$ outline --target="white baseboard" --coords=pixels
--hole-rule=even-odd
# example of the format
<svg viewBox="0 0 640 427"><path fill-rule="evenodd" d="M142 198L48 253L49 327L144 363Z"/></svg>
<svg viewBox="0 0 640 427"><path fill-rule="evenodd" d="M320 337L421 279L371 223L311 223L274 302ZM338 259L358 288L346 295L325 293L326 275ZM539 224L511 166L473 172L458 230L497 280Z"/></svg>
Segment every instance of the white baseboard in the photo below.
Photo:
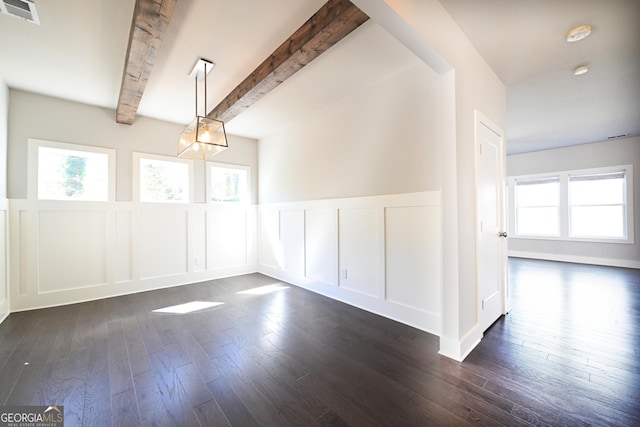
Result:
<svg viewBox="0 0 640 427"><path fill-rule="evenodd" d="M615 259L595 257L589 257L573 255L554 254L546 253L522 251L508 251L508 257L537 259L544 260L566 262L584 264L618 267L627 268L640 269L640 261Z"/></svg>
<svg viewBox="0 0 640 427"><path fill-rule="evenodd" d="M0 304L0 324L9 316L10 312L9 306L9 302L10 301L6 300Z"/></svg>
<svg viewBox="0 0 640 427"><path fill-rule="evenodd" d="M296 286L369 312L407 325L439 337L441 330L441 319L439 315L397 306L387 300L380 300L374 297L366 296L338 287L334 284L320 282L312 279L294 276L265 265L260 265L258 271L259 273Z"/></svg>
<svg viewBox="0 0 640 427"><path fill-rule="evenodd" d="M144 292L182 286L258 272L256 264L249 265L177 275L138 280L126 281L116 283L78 288L51 293L28 295L14 295L11 301L11 313L62 306L122 296Z"/></svg>
<svg viewBox="0 0 640 427"><path fill-rule="evenodd" d="M480 342L483 335L477 326L470 331L460 340L453 339L445 336L440 336L440 347L439 354L460 362L462 362Z"/></svg>

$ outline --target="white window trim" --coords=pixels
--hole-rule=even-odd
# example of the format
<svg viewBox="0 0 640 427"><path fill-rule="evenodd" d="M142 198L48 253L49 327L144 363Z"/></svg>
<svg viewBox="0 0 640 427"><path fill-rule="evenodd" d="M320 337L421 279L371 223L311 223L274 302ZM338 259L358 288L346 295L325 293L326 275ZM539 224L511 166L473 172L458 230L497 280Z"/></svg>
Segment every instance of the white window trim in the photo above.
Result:
<svg viewBox="0 0 640 427"><path fill-rule="evenodd" d="M226 163L214 162L206 161L206 199L207 203L218 205L227 205L231 206L236 205L246 205L250 204L251 196L251 169L249 166ZM247 179L245 193L243 201L239 202L228 202L212 201L211 198L212 194L211 181L211 167L231 169L232 170L240 170L245 171L247 175L246 178Z"/></svg>
<svg viewBox="0 0 640 427"><path fill-rule="evenodd" d="M193 203L194 188L194 173L193 160L179 158L175 157L144 153L137 152L133 152L132 171L132 193L134 202L149 204L171 204L181 205ZM187 164L188 166L188 190L187 201L178 201L174 202L170 201L158 202L144 202L140 200L140 159L148 159Z"/></svg>
<svg viewBox="0 0 640 427"><path fill-rule="evenodd" d="M107 148L71 143L66 143L28 138L28 182L27 195L28 199L43 202L72 203L105 203L115 201L116 173L116 150ZM77 151L82 151L94 153L104 154L108 155L108 196L106 201L70 200L38 200L38 153L40 147Z"/></svg>
<svg viewBox="0 0 640 427"><path fill-rule="evenodd" d="M563 191L561 181L558 174L551 174L553 175L518 176L513 179L514 189L511 199L513 204L513 222L513 230L509 230L510 235L526 238L547 239L560 238L562 233L563 209L562 203ZM519 234L516 233L517 228L516 227L517 208L518 208L515 190L518 181L529 181L544 180L546 179L558 181L559 190L558 199L558 205L538 206L530 206L533 207L557 207L558 211L558 233L554 234L538 234L534 235L525 233Z"/></svg>
<svg viewBox="0 0 640 427"><path fill-rule="evenodd" d="M507 178L509 203L508 204L508 230L511 239L567 241L584 242L630 244L635 244L633 193L633 164L583 169L571 170L548 173L512 176ZM569 204L568 185L569 175L584 175L616 172L624 169L626 176L626 190L625 194L626 212L626 238L569 237ZM553 177L560 177L560 236L516 235L515 184L517 180L539 179Z"/></svg>

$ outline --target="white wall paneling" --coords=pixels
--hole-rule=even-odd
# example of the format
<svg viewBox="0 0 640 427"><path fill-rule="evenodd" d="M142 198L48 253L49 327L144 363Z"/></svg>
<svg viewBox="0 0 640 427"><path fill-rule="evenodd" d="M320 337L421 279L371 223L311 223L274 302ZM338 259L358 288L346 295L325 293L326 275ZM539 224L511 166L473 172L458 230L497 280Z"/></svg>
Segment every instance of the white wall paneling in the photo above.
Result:
<svg viewBox="0 0 640 427"><path fill-rule="evenodd" d="M439 249L431 243L440 241L438 220L439 215L437 206L408 207L390 208L385 209L386 275L386 300L412 309L429 313L438 313L440 309L441 295L440 287L428 286L430 280L435 276L440 283L440 278L434 275L439 273L442 260Z"/></svg>
<svg viewBox="0 0 640 427"><path fill-rule="evenodd" d="M207 223L208 213L204 211L197 211L189 213L188 224L188 230L189 232L188 241L192 242L191 250L188 256L188 261L191 262L190 269L195 272L205 271L207 266L207 242L209 237L216 237L214 236L209 236L207 232ZM243 233L237 237L246 237Z"/></svg>
<svg viewBox="0 0 640 427"><path fill-rule="evenodd" d="M209 248L207 260L207 268L211 270L222 269L229 266L240 266L244 265L248 262L249 246L248 238L252 228L251 223L250 212L240 209L220 209L208 212L207 221L208 241L213 242Z"/></svg>
<svg viewBox="0 0 640 427"><path fill-rule="evenodd" d="M337 209L309 209L305 211L305 245L304 249L305 259L305 276L310 280L330 286L338 286L338 213Z"/></svg>
<svg viewBox="0 0 640 427"><path fill-rule="evenodd" d="M277 272L284 269L282 257L282 251L280 247L280 214L278 210L273 210L259 209L259 223L258 227L259 239L259 265L262 270Z"/></svg>
<svg viewBox="0 0 640 427"><path fill-rule="evenodd" d="M125 282L133 280L133 227L133 216L130 204L124 203L127 209L118 209L116 212L116 262L116 282Z"/></svg>
<svg viewBox="0 0 640 427"><path fill-rule="evenodd" d="M143 206L140 211L140 233L138 243L138 248L140 259L140 279L146 279L181 274L185 274L188 270L187 244L188 226L188 207L181 205L173 205L152 204Z"/></svg>
<svg viewBox="0 0 640 427"><path fill-rule="evenodd" d="M9 203L11 268L10 283L11 311L17 311L66 304L252 272L257 271L256 260L255 206L227 207L201 203L187 204L145 204L129 202L67 202L12 199Z"/></svg>
<svg viewBox="0 0 640 427"><path fill-rule="evenodd" d="M9 90L0 75L0 323L10 314L10 298L8 273L9 269L8 246L8 220L7 181L8 126L9 108Z"/></svg>
<svg viewBox="0 0 640 427"><path fill-rule="evenodd" d="M259 205L259 271L274 277L436 334L441 330L442 273L441 260L441 218L440 193L436 191L427 192Z"/></svg>
<svg viewBox="0 0 640 427"><path fill-rule="evenodd" d="M9 242L8 241L8 220L7 202L5 198L0 201L0 322L2 322L10 312L10 295L9 290L8 263L8 259L7 255Z"/></svg>
<svg viewBox="0 0 640 427"><path fill-rule="evenodd" d="M304 225L304 211L300 210L282 210L280 213L280 234L282 253L283 269L290 277L300 277L304 275L305 265L305 255L304 248L305 244Z"/></svg>
<svg viewBox="0 0 640 427"><path fill-rule="evenodd" d="M339 286L345 289L375 298L380 297L379 279L380 279L379 271L382 261L380 257L381 240L378 234L381 226L379 218L379 208L342 208L339 213L339 264L340 268L339 275L340 279Z"/></svg>
<svg viewBox="0 0 640 427"><path fill-rule="evenodd" d="M37 257L39 261L37 267L38 287L37 292L41 294L82 287L102 285L107 284L107 220L108 212L104 210L39 210L38 215L38 252Z"/></svg>

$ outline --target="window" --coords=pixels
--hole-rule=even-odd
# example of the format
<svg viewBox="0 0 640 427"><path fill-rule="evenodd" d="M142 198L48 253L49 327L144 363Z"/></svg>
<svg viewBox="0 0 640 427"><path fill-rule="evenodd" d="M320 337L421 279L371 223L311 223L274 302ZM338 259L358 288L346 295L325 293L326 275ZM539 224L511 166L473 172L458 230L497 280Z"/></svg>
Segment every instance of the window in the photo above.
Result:
<svg viewBox="0 0 640 427"><path fill-rule="evenodd" d="M92 201L107 201L113 199L114 177L114 162L115 154L113 150L80 145L34 140L30 140L30 151L37 159L37 188L33 190L39 200Z"/></svg>
<svg viewBox="0 0 640 427"><path fill-rule="evenodd" d="M613 172L596 174L576 175L569 175L569 184L570 236L575 237L625 238L626 213L625 204L626 170Z"/></svg>
<svg viewBox="0 0 640 427"><path fill-rule="evenodd" d="M191 163L187 160L170 158L159 156L134 153L134 163L138 168L139 188L138 197L141 202L180 203L189 203L190 199Z"/></svg>
<svg viewBox="0 0 640 427"><path fill-rule="evenodd" d="M634 243L633 224L633 173L631 165L622 166L582 170L557 172L551 175L526 176L509 178L510 200L510 221L513 225L511 232L514 237L588 241Z"/></svg>
<svg viewBox="0 0 640 427"><path fill-rule="evenodd" d="M249 167L219 163L207 162L208 201L216 203L249 203Z"/></svg>
<svg viewBox="0 0 640 427"><path fill-rule="evenodd" d="M558 176L538 179L520 179L516 180L516 189L515 193L516 201L516 234L523 235L555 236L559 235L560 230L559 219L560 186Z"/></svg>

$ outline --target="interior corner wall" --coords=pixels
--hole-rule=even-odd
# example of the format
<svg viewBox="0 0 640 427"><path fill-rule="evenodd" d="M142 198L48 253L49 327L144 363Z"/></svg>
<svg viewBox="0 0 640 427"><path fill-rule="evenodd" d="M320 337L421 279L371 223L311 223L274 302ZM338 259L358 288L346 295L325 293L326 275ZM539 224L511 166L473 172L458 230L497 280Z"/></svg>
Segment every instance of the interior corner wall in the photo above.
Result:
<svg viewBox="0 0 640 427"><path fill-rule="evenodd" d="M514 176L564 171L633 164L633 193L635 244L628 244L540 240L513 238L508 241L509 255L515 256L572 262L587 263L636 268L640 268L640 213L640 137L630 137L622 139L512 155L507 157L507 168L508 176Z"/></svg>
<svg viewBox="0 0 640 427"><path fill-rule="evenodd" d="M476 50L472 44L438 0L354 0L354 2L373 18L378 19L391 33L413 42L412 50L428 63L436 56L449 65L450 71L443 67L439 68L443 81L453 80L455 131L445 130L452 135L450 139L442 141L443 144L455 144L455 155L443 158L442 170L446 174L455 171L455 188L443 194L443 228L447 230L447 238L443 240L444 257L456 257L455 261L448 258L444 260L443 323L440 353L458 360L463 359L482 337L482 331L478 331L479 305L477 297L476 262L475 154L474 116L476 110L504 130L506 119L505 86ZM393 12L377 13L386 8Z"/></svg>
<svg viewBox="0 0 640 427"><path fill-rule="evenodd" d="M8 316L10 309L10 295L8 269L9 262L8 255L8 210L6 176L7 178L7 149L8 127L9 90L0 77L0 323Z"/></svg>
<svg viewBox="0 0 640 427"><path fill-rule="evenodd" d="M413 64L292 124L280 132L259 140L260 181L258 223L260 272L436 334L440 333L441 286L440 189L441 184L440 145L440 76L429 67L416 59Z"/></svg>
<svg viewBox="0 0 640 427"><path fill-rule="evenodd" d="M27 142L29 138L110 148L116 149L116 201L132 201L132 152L138 152L176 157L179 134L184 130L184 125L137 116L132 125L118 124L115 120L115 110L88 105L18 90L11 89L9 95L8 177L8 198L13 199L27 198ZM257 172L258 166L256 141L228 134L229 148L215 157L218 162L240 164L251 167L252 181L251 203L257 203ZM205 201L205 170L203 162L195 162L194 201L199 204Z"/></svg>

